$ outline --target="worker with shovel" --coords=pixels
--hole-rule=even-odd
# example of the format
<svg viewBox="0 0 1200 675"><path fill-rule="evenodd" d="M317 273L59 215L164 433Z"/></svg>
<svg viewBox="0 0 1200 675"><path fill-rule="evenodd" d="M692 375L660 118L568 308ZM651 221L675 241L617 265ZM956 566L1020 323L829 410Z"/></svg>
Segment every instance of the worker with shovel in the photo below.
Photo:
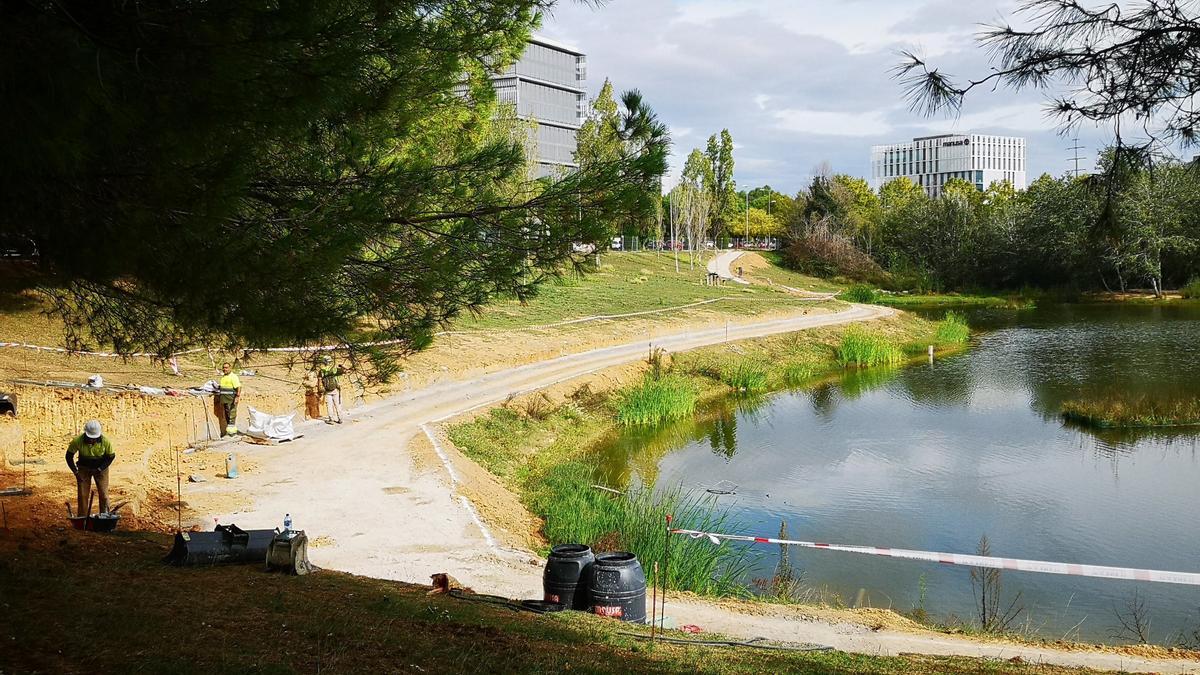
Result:
<svg viewBox="0 0 1200 675"><path fill-rule="evenodd" d="M323 355L321 360L323 365L320 370L321 386L325 393L325 400L327 409L326 423L331 424L335 423L333 416L336 410L337 415L336 424L343 424L344 413L341 402L340 383L338 377L345 372L340 365L334 364L332 358L328 355Z"/></svg>
<svg viewBox="0 0 1200 675"><path fill-rule="evenodd" d="M91 486L94 481L99 500L100 513L107 513L109 509L108 493L109 467L116 455L109 439L103 436L100 421L90 420L84 426L83 433L71 441L66 452L66 461L77 480L78 511L82 514L86 509L90 509ZM75 454L79 455L78 466L75 460Z"/></svg>
<svg viewBox="0 0 1200 675"><path fill-rule="evenodd" d="M237 410L242 387L239 376L233 373L231 363L225 362L222 367L223 374L218 383L218 391L216 396L218 417L221 427L221 437L239 434L236 424Z"/></svg>

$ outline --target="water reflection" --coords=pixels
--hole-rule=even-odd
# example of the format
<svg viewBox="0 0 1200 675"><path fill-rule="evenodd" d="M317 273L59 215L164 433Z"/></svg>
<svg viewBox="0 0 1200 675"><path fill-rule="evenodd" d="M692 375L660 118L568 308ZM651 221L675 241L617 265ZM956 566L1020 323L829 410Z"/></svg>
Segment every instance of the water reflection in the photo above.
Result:
<svg viewBox="0 0 1200 675"><path fill-rule="evenodd" d="M1084 430L1064 425L1058 411L1066 398L1134 392L1165 396L1200 396L1200 309L1194 307L1069 307L971 315L972 323L988 329L965 354L903 369L850 372L807 390L716 402L694 420L618 436L604 446L604 470L613 481L695 486L726 480L739 485L736 495L720 498L758 536L774 536L785 519L797 538L942 551L972 552L981 534L988 534L998 555L1196 572L1200 526L1194 517L1200 478L1196 430ZM1081 637L1106 640L1114 622L1111 607L1137 588L1150 605L1158 641L1185 627L1198 602L1194 593L1163 585L1013 573L1004 582L1013 592L1022 591L1033 623L1057 638L1078 623ZM860 587L905 609L917 603L921 576L926 578L929 611L936 616L971 616L972 599L966 569L816 552L793 552L793 562L809 582L853 598ZM778 561L770 550L751 577L771 577Z"/></svg>

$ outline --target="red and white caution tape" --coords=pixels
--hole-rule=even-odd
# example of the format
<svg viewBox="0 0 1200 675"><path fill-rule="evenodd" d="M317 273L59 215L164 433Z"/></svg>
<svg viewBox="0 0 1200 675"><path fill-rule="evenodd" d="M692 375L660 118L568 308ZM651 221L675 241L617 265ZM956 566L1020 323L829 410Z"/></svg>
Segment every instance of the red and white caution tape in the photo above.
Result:
<svg viewBox="0 0 1200 675"><path fill-rule="evenodd" d="M810 548L933 562L945 564L1053 574L1192 585L1200 586L1200 573L1191 573L1065 563L1020 559L864 546L842 545L741 535L734 535L672 528L671 533L686 535L696 539L705 538L717 546L722 540L739 541L762 544L779 544Z"/></svg>

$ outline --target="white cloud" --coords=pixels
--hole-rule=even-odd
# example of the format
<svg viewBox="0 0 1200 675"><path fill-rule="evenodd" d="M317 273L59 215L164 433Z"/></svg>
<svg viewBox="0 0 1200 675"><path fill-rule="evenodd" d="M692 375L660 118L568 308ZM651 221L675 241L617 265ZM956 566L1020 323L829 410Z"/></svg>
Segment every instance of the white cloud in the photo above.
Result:
<svg viewBox="0 0 1200 675"><path fill-rule="evenodd" d="M891 132L893 128L886 118L884 111L853 112L835 112L798 109L786 109L773 112L776 122L775 127L781 130L804 134L861 137L883 135Z"/></svg>
<svg viewBox="0 0 1200 675"><path fill-rule="evenodd" d="M766 110L766 104L770 101L772 97L768 95L764 94L759 94L754 97L754 101L760 110Z"/></svg>

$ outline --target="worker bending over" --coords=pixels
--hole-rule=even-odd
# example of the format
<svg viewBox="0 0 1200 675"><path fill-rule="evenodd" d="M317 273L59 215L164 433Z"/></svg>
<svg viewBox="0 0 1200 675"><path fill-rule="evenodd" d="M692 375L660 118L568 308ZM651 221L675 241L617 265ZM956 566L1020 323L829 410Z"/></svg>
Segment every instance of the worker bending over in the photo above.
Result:
<svg viewBox="0 0 1200 675"><path fill-rule="evenodd" d="M217 404L218 417L221 427L221 436L235 435L239 432L236 426L237 412L237 406L240 400L242 386L239 377L232 372L232 363L226 362L222 367L223 374L218 383Z"/></svg>
<svg viewBox="0 0 1200 675"><path fill-rule="evenodd" d="M324 355L321 360L323 365L320 370L321 384L324 391L327 410L326 423L331 424L335 422L333 416L336 410L337 417L336 424L343 424L344 413L341 402L340 383L338 377L345 372L340 365L334 364L332 358L328 355Z"/></svg>
<svg viewBox="0 0 1200 675"><path fill-rule="evenodd" d="M108 487L108 468L116 456L109 439L103 436L100 422L95 419L84 424L83 433L69 443L66 453L67 464L76 477L78 512L82 515L88 515L84 509L90 509L91 483L94 481L98 495L100 513L107 513L109 508L107 491ZM79 455L78 466L75 460L75 454Z"/></svg>

